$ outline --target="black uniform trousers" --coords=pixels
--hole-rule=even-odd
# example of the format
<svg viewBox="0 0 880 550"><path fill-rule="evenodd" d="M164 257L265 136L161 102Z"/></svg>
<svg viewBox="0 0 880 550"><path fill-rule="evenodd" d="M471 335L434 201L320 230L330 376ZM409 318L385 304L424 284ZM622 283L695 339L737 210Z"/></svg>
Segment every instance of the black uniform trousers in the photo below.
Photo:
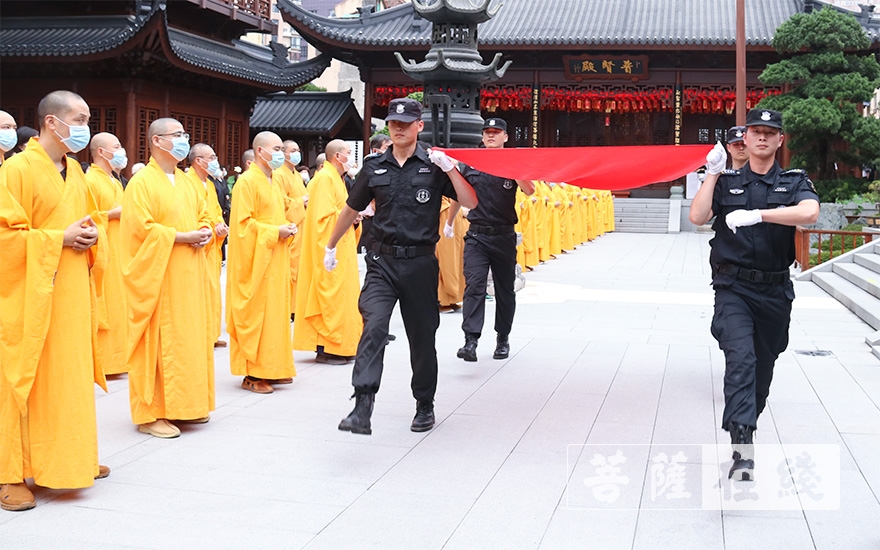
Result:
<svg viewBox="0 0 880 550"><path fill-rule="evenodd" d="M788 280L778 284L764 284L735 280L730 285L715 286L715 310L710 330L725 355L726 366L724 380L725 405L721 427L726 429L731 422L753 428L757 428L757 419L765 407L773 375L774 363L778 356L788 345L790 317L794 294L792 281Z"/></svg>
<svg viewBox="0 0 880 550"><path fill-rule="evenodd" d="M462 329L466 336L471 335L479 338L484 324L488 269L492 270L496 306L495 323L495 332L506 338L511 331L516 305L514 285L516 276L516 232L495 235L485 234L468 231L465 237L464 260L463 270L466 283L462 310L463 316Z"/></svg>
<svg viewBox="0 0 880 550"><path fill-rule="evenodd" d="M364 325L353 370L352 381L356 393L376 393L379 388L382 374L390 320L395 305L399 300L401 313L410 347L410 360L413 373L411 387L416 401L432 400L436 391L438 367L435 343L436 330L439 326L439 308L437 300L438 276L438 262L436 256L432 254L410 258L400 258L368 251L365 258L367 267L364 285L359 298L359 309L364 321Z"/></svg>

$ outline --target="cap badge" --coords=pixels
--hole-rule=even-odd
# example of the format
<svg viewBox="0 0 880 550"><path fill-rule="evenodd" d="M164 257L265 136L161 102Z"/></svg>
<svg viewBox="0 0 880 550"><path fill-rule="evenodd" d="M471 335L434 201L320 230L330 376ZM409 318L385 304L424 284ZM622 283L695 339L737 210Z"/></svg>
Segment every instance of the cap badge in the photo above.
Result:
<svg viewBox="0 0 880 550"><path fill-rule="evenodd" d="M741 130L737 130L735 134L736 137L743 137L743 132Z"/></svg>
<svg viewBox="0 0 880 550"><path fill-rule="evenodd" d="M771 114L767 111L763 111L761 115L761 120L766 121L770 121L771 119Z"/></svg>
<svg viewBox="0 0 880 550"><path fill-rule="evenodd" d="M490 119L488 122L488 125L491 126L495 126L496 123L494 119Z"/></svg>
<svg viewBox="0 0 880 550"><path fill-rule="evenodd" d="M401 114L404 113L405 109L405 106L402 104L398 104L396 107L396 112L397 114ZM769 113L768 116L769 118Z"/></svg>

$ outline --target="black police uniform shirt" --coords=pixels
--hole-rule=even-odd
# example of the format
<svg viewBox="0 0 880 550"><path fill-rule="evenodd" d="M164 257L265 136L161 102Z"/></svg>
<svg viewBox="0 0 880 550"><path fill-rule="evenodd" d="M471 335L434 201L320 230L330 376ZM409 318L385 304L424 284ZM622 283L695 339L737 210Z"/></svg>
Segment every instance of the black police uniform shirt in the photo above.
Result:
<svg viewBox="0 0 880 550"><path fill-rule="evenodd" d="M456 201L457 196L449 176L429 160L428 154L422 147L417 145L414 153L401 167L393 156L393 144L384 153L373 158L366 158L350 192L347 205L358 212L364 210L371 201L375 199L375 212L371 229L372 241L385 245L404 246L419 246L435 244L439 239L439 218L443 194Z"/></svg>
<svg viewBox="0 0 880 550"><path fill-rule="evenodd" d="M735 235L724 221L728 213L737 210L767 209L791 207L806 199L818 200L818 196L806 173L801 170L782 171L776 161L766 175L752 173L749 162L739 170L726 170L720 175L715 187L711 211L717 216L713 225L715 236L710 242L711 247L710 262L711 266L730 265L763 271L785 271L795 261L795 249L794 245L795 227L771 223L761 223L751 226L738 227Z"/></svg>
<svg viewBox="0 0 880 550"><path fill-rule="evenodd" d="M518 220L515 207L517 186L515 181L488 174L466 166L461 172L475 190L478 201L477 207L470 210L467 216L468 221L472 224L486 226L508 226L516 224Z"/></svg>

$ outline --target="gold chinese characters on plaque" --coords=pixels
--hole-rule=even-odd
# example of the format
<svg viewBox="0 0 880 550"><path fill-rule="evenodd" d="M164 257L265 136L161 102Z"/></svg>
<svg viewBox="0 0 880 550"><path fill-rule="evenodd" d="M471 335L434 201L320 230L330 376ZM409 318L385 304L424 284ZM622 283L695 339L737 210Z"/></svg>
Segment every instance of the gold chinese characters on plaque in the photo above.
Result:
<svg viewBox="0 0 880 550"><path fill-rule="evenodd" d="M648 79L649 75L648 68L648 56L644 55L635 56L605 55L582 55L578 56L563 56L565 79L580 81L587 79L594 79L625 78L634 81Z"/></svg>

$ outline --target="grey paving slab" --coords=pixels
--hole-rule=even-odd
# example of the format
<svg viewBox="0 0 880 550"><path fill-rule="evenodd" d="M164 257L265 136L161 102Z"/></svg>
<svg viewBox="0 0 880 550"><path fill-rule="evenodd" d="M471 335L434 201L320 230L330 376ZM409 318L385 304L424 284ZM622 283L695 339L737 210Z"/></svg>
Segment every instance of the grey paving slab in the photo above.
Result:
<svg viewBox="0 0 880 550"><path fill-rule="evenodd" d="M399 314L392 316L391 331L399 337L386 348L386 366L373 417L372 437L339 432L335 427L351 408L351 367L315 364L313 352L295 352L298 377L269 396L242 391L239 378L229 375L228 348L215 351L217 406L208 424L184 427L179 440L157 440L137 432L130 419L126 376L110 379L108 394L96 389L100 460L114 469L110 477L80 491L37 490L38 507L26 513L0 513L1 548L291 548L472 549L495 548L700 549L879 548L873 524L880 510L880 363L863 342L872 329L811 283L796 282L789 348L779 357L768 407L759 420L758 444L836 444L840 450L840 509L731 511L702 509L702 502L664 500L654 459L662 449L726 442L722 429L724 357L708 331L714 309L708 264L708 234L609 234L526 273L528 285L520 292L509 360L492 360L494 302L487 302L487 321L475 364L454 357L463 340L460 313L442 314L437 339L439 378L435 430L417 435L408 429L415 408L411 394L408 344ZM592 493L597 447L625 449L630 482L618 501L596 507ZM703 458L689 452L683 471L688 484L700 481ZM795 352L830 351L824 358Z"/></svg>

